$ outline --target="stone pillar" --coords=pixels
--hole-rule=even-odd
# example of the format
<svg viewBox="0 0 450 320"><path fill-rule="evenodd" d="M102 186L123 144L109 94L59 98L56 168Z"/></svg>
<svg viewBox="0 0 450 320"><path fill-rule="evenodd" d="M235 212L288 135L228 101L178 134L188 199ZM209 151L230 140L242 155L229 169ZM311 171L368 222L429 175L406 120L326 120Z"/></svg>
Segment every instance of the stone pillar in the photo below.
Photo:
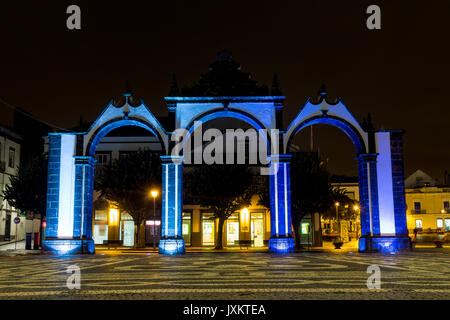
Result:
<svg viewBox="0 0 450 320"><path fill-rule="evenodd" d="M376 150L377 154L363 154L358 157L359 165L360 186L361 220L362 235L359 242L359 251L372 251L393 252L412 248L406 225L406 209L404 187L402 143L402 131L384 130L375 133Z"/></svg>
<svg viewBox="0 0 450 320"><path fill-rule="evenodd" d="M161 228L162 236L159 245L159 253L172 255L175 254L181 254L185 252L185 246L182 234L182 210L183 200L182 196L183 156L161 156L162 166L162 219Z"/></svg>
<svg viewBox="0 0 450 320"><path fill-rule="evenodd" d="M271 221L271 237L269 240L269 249L271 252L280 253L293 252L295 245L292 235L291 220L291 200L290 177L290 163L291 155L273 155L269 157L270 162L271 174L269 178L270 182Z"/></svg>
<svg viewBox="0 0 450 320"><path fill-rule="evenodd" d="M46 237L43 243L43 250L51 253L62 254L84 253L85 252L93 253L94 250L92 238L92 219L92 202L93 164L89 164L90 160L85 157L75 157L78 140L76 134L51 133L49 137L48 182L47 187L47 209L46 218L47 224ZM85 226L89 225L91 229L85 228L85 237L82 236L82 221L87 221ZM82 169L86 164L90 170Z"/></svg>
<svg viewBox="0 0 450 320"><path fill-rule="evenodd" d="M377 154L362 154L357 157L358 162L359 180L360 205L361 225L361 233L362 237L368 237L380 234L378 207L377 172Z"/></svg>
<svg viewBox="0 0 450 320"><path fill-rule="evenodd" d="M73 234L74 238L78 238L82 239L82 253L95 253L95 246L92 238L93 200L94 171L95 159L90 156L75 156L75 191L74 214L74 229Z"/></svg>
<svg viewBox="0 0 450 320"><path fill-rule="evenodd" d="M402 139L403 131L391 131L390 135L391 159L392 176L393 190L394 206L395 228L395 232L397 236L403 236L409 238L408 234L407 226L405 193L404 178L403 153L403 146Z"/></svg>

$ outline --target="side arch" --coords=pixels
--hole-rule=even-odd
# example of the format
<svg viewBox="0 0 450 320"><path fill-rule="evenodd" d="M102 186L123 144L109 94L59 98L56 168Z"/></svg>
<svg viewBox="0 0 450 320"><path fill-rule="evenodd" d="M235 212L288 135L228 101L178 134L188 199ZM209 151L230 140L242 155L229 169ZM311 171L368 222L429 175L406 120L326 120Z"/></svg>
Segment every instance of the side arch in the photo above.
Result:
<svg viewBox="0 0 450 320"><path fill-rule="evenodd" d="M307 127L314 124L326 124L334 126L342 130L351 140L355 146L357 154L363 154L368 153L368 144L365 138L361 135L360 131L352 124L348 121L343 118L331 115L321 116L315 115L303 119L295 124L295 119L289 128L284 137L284 150L286 154L288 148L291 143L293 138L298 132Z"/></svg>
<svg viewBox="0 0 450 320"><path fill-rule="evenodd" d="M157 137L163 148L167 152L168 147L167 143L158 130L151 124L138 118L130 117L126 119L122 118L114 118L105 123L94 131L90 136L89 140L84 151L84 155L89 156L95 156L95 151L102 138L107 135L111 131L120 127L129 126L135 126L140 127L147 130Z"/></svg>

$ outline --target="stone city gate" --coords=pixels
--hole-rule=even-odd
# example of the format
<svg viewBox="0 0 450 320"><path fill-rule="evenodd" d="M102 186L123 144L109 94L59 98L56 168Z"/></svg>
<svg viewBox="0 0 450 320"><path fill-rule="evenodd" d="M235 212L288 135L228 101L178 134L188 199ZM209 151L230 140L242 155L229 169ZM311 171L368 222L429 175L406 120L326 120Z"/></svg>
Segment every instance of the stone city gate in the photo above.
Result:
<svg viewBox="0 0 450 320"><path fill-rule="evenodd" d="M279 129L280 152L271 149L268 159L275 173L270 176L271 222L271 237L269 241L269 251L280 253L293 252L294 244L291 226L290 161L288 147L294 135L307 126L319 123L333 125L344 131L355 145L358 161L362 236L359 241L359 251L394 251L411 247L406 226L406 211L403 175L402 130L365 131L340 99L331 104L326 98L326 92L322 90L317 101L308 100L287 129L283 130L281 118L284 96L165 97L172 126L166 130L141 100L136 101L129 92L124 93L125 102L119 106L111 102L86 133L49 133L47 212L47 227L43 250L59 254L78 253L95 253L92 237L93 187L96 146L109 131L122 126L137 126L147 129L159 139L165 153L162 157L162 216L159 252L165 254L184 254L185 248L182 233L182 216L183 156L173 156L171 152L174 144L171 138L176 129L183 128L192 134L196 121L205 122L213 119L230 118L242 120L256 129L265 129L266 133L273 129ZM264 140L270 141L267 135Z"/></svg>

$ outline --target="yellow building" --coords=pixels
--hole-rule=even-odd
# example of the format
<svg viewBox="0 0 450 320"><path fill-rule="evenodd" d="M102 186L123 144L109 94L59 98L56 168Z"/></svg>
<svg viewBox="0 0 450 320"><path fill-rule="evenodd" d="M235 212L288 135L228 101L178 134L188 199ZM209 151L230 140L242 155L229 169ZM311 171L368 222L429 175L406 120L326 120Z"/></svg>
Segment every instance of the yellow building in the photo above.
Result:
<svg viewBox="0 0 450 320"><path fill-rule="evenodd" d="M417 229L417 241L422 242L431 241L437 239L441 239L450 240L450 186L440 186L439 183L421 170L418 170L405 180L405 190L407 209L407 224L410 235L414 240L414 230Z"/></svg>
<svg viewBox="0 0 450 320"><path fill-rule="evenodd" d="M222 237L222 243L224 247L240 246L244 243L250 247L265 247L270 237L270 211L266 208L258 204L258 197L254 195L251 206L243 210L236 212L225 221ZM121 212L117 209L111 207L109 208L103 208L95 211L93 230L95 244L108 244L117 243L124 246L134 246L134 222L131 216L125 212ZM191 205L187 204L183 206L183 216L182 229L186 247L211 247L215 246L218 231L218 219L213 217L212 213L206 209L202 208L198 205ZM155 222L151 213L142 228L140 234L140 240L147 245L153 245L153 230L155 230L156 237L155 242L158 243L160 236L160 212L158 211Z"/></svg>

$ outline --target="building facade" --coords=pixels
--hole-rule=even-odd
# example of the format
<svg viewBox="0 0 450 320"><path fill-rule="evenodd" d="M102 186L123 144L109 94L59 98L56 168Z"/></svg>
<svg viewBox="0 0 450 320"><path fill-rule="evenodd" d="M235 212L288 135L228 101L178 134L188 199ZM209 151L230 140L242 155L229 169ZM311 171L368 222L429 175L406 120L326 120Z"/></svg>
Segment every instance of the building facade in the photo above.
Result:
<svg viewBox="0 0 450 320"><path fill-rule="evenodd" d="M12 176L16 175L20 162L22 137L17 134L8 128L0 126L0 241L23 240L25 237L25 218L22 216L20 223L16 225L13 221L19 214L16 208L12 207L8 203L3 197L3 192L9 183Z"/></svg>
<svg viewBox="0 0 450 320"><path fill-rule="evenodd" d="M418 170L405 179L405 188L406 210L407 224L408 232L413 241L420 243L436 240L442 240L450 242L450 186L440 183L421 170ZM358 189L359 188L357 183L334 184L348 191L349 196L355 194L359 194ZM334 232L333 221L323 220L322 225L325 234ZM357 219L348 222L358 226Z"/></svg>
<svg viewBox="0 0 450 320"><path fill-rule="evenodd" d="M407 209L407 223L409 232L412 239L418 242L427 242L440 239L450 241L450 186L443 185L441 184L421 170L418 170L405 180L405 186Z"/></svg>

